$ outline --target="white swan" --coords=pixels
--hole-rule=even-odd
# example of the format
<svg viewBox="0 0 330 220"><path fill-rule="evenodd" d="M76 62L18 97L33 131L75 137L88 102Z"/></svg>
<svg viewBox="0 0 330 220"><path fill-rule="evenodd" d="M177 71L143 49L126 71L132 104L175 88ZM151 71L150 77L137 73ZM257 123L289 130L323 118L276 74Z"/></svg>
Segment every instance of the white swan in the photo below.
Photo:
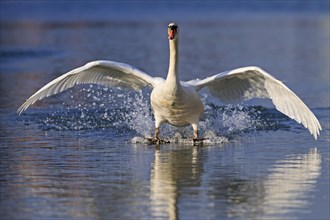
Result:
<svg viewBox="0 0 330 220"><path fill-rule="evenodd" d="M160 126L164 123L169 123L175 126L181 126L192 125L194 133L194 140L198 139L198 124L204 109L198 92L202 87L207 87L211 94L217 97L225 103L228 103L256 98L270 98L274 104L276 109L298 122L303 124L316 139L322 129L318 120L308 107L304 104L302 100L281 82L260 68L252 66L240 68L220 73L202 80L194 80L186 82L179 81L178 68L178 25L171 22L168 26L168 33L170 52L170 57L168 74L166 80L159 77L152 77L140 70L127 64L110 61L94 61L73 70L55 79L43 87L23 103L16 111L20 114L36 101L57 93L61 92L78 84L82 84L93 83L108 86L121 86L136 90L148 86L152 88L151 99L151 103L155 118L155 132L154 139L158 140Z"/></svg>

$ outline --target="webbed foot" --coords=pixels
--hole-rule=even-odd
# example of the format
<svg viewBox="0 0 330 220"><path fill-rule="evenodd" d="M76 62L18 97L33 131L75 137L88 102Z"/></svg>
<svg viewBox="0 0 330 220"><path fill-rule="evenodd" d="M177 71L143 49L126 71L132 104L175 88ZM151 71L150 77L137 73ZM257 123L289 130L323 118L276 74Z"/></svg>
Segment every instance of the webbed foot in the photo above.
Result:
<svg viewBox="0 0 330 220"><path fill-rule="evenodd" d="M167 140L162 140L158 138L146 138L146 143L150 145L156 145L167 144L171 142Z"/></svg>
<svg viewBox="0 0 330 220"><path fill-rule="evenodd" d="M196 145L203 145L203 141L209 139L207 138L193 138L193 144Z"/></svg>

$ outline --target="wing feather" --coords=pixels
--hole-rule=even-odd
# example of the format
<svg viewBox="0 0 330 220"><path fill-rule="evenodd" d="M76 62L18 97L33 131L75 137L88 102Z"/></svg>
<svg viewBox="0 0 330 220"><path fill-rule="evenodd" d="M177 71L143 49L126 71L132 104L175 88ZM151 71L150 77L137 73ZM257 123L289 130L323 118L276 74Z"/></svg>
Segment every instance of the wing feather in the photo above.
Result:
<svg viewBox="0 0 330 220"><path fill-rule="evenodd" d="M187 82L189 84L199 90L204 87L208 88L211 94L217 97L225 103L229 103L246 100L254 98L267 98L271 99L277 110L305 126L314 137L316 139L322 129L318 120L311 111L300 98L281 82L260 68L252 66L250 67L244 67L221 73L202 80L194 80Z"/></svg>
<svg viewBox="0 0 330 220"><path fill-rule="evenodd" d="M106 61L102 60L90 62L83 66L75 69L55 79L47 84L39 90L24 102L17 110L19 115L31 105L37 101L49 96L59 93L72 87L78 84L90 84L88 83L98 84L106 86L118 86L125 87L136 90L140 89L146 86L155 87L159 80L152 77L140 70L134 67L124 63L120 63L112 61Z"/></svg>

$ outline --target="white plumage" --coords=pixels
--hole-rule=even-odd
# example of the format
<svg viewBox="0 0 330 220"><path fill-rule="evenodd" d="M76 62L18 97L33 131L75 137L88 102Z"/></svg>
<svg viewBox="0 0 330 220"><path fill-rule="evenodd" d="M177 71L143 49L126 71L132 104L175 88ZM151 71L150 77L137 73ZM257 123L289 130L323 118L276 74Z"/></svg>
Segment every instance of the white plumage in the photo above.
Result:
<svg viewBox="0 0 330 220"><path fill-rule="evenodd" d="M277 110L298 122L303 124L316 139L322 130L319 122L315 116L299 97L281 82L260 68L252 66L240 68L225 72L200 80L193 80L186 82L180 82L178 72L178 28L175 23L171 23L168 27L169 42L170 48L170 61L168 73L166 80L159 77L152 77L140 70L130 65L111 61L94 61L71 71L55 79L43 87L23 103L16 111L20 114L35 102L48 96L56 94L79 84L93 83L111 87L116 86L125 87L136 90L148 86L152 88L151 99L151 103L155 117L155 134L154 139L158 139L159 129L162 123L169 123L175 126L179 126L192 125L194 132L194 139L198 139L198 125L200 118L203 113L203 106L198 91L204 87L207 87L211 94L215 96L225 103L229 103L246 100L254 98L267 98L271 99Z"/></svg>

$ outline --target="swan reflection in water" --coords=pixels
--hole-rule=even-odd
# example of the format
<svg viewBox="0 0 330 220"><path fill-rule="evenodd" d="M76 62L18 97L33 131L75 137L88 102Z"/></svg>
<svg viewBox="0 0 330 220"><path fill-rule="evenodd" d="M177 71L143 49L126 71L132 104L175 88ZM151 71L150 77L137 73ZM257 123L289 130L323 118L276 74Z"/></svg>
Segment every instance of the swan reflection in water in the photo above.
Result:
<svg viewBox="0 0 330 220"><path fill-rule="evenodd" d="M157 149L155 152L155 160L151 172L151 180L150 178L151 190L150 194L151 200L151 209L155 218L159 218L178 219L179 212L178 207L179 194L181 189L188 188L200 187L201 183L202 163L200 154L202 153L196 145L192 149L189 145L186 149L175 150L171 149L167 151Z"/></svg>
<svg viewBox="0 0 330 220"><path fill-rule="evenodd" d="M309 205L308 198L315 188L317 179L320 174L321 166L321 158L319 153L316 148L311 149L307 154L289 155L284 159L276 161L267 171L269 174L264 178L257 180L253 178L248 179L242 172L236 172L235 177L232 175L235 164L231 166L220 168L222 177L216 178L217 182L207 174L203 173L203 162L207 156L205 149L195 148L175 151L159 150L155 150L155 160L151 171L150 188L150 196L152 216L158 218L178 219L178 216L183 217L202 217L198 213L208 213L210 217L214 218L227 217L239 217L269 219L276 218L282 215L289 216L294 211L301 210ZM188 213L180 212L180 207L188 206L194 204L197 206ZM197 204L193 202L189 202L194 199L200 200ZM200 212L198 210L204 210Z"/></svg>

